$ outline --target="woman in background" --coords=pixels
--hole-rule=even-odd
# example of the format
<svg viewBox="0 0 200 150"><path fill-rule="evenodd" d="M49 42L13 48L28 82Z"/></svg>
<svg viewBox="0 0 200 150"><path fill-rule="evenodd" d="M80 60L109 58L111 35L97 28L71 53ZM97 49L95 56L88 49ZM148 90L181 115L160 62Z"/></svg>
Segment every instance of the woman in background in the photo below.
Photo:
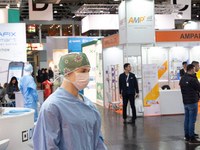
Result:
<svg viewBox="0 0 200 150"><path fill-rule="evenodd" d="M8 94L8 98L11 99L15 99L15 92L19 91L18 82L16 77L14 75L11 79L9 84L7 85L6 90L6 94Z"/></svg>

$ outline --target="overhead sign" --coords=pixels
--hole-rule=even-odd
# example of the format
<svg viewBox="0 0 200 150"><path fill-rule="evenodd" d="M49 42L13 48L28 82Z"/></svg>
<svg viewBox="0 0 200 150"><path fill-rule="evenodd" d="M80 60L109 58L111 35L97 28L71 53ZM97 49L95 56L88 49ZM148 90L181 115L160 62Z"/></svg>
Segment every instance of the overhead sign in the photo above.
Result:
<svg viewBox="0 0 200 150"><path fill-rule="evenodd" d="M111 47L114 46L119 45L119 34L115 35L105 38L101 41L103 41L103 48Z"/></svg>
<svg viewBox="0 0 200 150"><path fill-rule="evenodd" d="M41 4L33 3L33 0L29 0L29 20L53 20L53 5L51 4Z"/></svg>
<svg viewBox="0 0 200 150"><path fill-rule="evenodd" d="M20 14L19 9L14 9L0 8L0 23L19 23L20 22L19 17L20 19L19 14Z"/></svg>
<svg viewBox="0 0 200 150"><path fill-rule="evenodd" d="M86 38L68 38L68 50L70 51L77 52L81 52L81 48L82 50L81 45L83 44L91 41L96 40L99 38L97 37L90 37L92 38L88 37Z"/></svg>
<svg viewBox="0 0 200 150"><path fill-rule="evenodd" d="M4 65L0 65L0 82L2 86L7 80L8 66L11 61L20 61L25 62L27 61L26 46L26 28L25 23L10 23L6 24L0 24L0 64L2 64Z"/></svg>
<svg viewBox="0 0 200 150"><path fill-rule="evenodd" d="M132 0L130 1L126 1L126 11L127 21L126 19L127 25L127 43L151 43L155 42L155 32L154 9L154 0L143 0L137 1L139 0Z"/></svg>
<svg viewBox="0 0 200 150"><path fill-rule="evenodd" d="M119 25L118 23L119 21L118 14L109 14L105 15L89 15L84 18L81 20L82 24L82 33L84 33L90 30L117 30L119 29Z"/></svg>
<svg viewBox="0 0 200 150"><path fill-rule="evenodd" d="M6 8L1 8L0 11L0 23L8 23L8 9Z"/></svg>
<svg viewBox="0 0 200 150"><path fill-rule="evenodd" d="M156 31L156 42L184 42L189 41L187 42L192 41L200 41L200 31Z"/></svg>
<svg viewBox="0 0 200 150"><path fill-rule="evenodd" d="M151 43L155 42L155 28L154 9L154 0L139 0L141 1L136 0L132 0L130 1L125 1L120 4L119 9L119 38L120 44L130 43L137 44L147 43Z"/></svg>

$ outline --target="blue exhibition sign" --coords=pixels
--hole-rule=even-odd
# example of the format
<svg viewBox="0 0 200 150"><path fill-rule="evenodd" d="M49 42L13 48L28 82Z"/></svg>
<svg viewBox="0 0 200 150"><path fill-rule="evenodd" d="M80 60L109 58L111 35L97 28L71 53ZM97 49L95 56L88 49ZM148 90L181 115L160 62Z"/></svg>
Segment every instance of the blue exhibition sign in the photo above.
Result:
<svg viewBox="0 0 200 150"><path fill-rule="evenodd" d="M68 38L68 50L74 52L79 52L83 51L81 50L81 46L82 44L87 43L94 40L98 39L98 37L84 37L82 38Z"/></svg>

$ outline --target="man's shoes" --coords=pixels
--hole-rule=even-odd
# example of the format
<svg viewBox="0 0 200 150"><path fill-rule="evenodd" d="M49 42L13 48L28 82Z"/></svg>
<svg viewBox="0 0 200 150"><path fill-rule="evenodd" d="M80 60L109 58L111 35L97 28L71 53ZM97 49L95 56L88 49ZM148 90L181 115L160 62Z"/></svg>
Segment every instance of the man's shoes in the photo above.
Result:
<svg viewBox="0 0 200 150"><path fill-rule="evenodd" d="M124 119L123 123L126 124L127 124L126 119Z"/></svg>
<svg viewBox="0 0 200 150"><path fill-rule="evenodd" d="M189 139L189 144L199 144L200 146L200 141L197 140L195 136L190 136Z"/></svg>
<svg viewBox="0 0 200 150"><path fill-rule="evenodd" d="M189 142L189 135L185 135L184 140L186 141L184 142Z"/></svg>
<svg viewBox="0 0 200 150"><path fill-rule="evenodd" d="M199 138L199 135L198 134L194 134L195 137L198 138Z"/></svg>
<svg viewBox="0 0 200 150"><path fill-rule="evenodd" d="M129 120L128 124L134 124L135 123L135 119L130 119L132 120Z"/></svg>

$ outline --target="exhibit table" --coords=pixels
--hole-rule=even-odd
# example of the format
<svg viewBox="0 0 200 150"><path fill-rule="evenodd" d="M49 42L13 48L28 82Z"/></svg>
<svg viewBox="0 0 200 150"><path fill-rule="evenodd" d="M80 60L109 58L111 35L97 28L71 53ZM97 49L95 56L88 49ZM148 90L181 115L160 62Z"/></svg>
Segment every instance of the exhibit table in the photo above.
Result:
<svg viewBox="0 0 200 150"><path fill-rule="evenodd" d="M184 114L184 107L182 97L181 90L179 89L175 90L162 90L158 91L160 92L160 103L161 111L161 115L167 115L180 114Z"/></svg>
<svg viewBox="0 0 200 150"><path fill-rule="evenodd" d="M23 96L21 92L16 92L15 95L15 99L16 107L22 107L23 109L24 105ZM38 96L40 105L42 105L42 104L44 101L44 90L37 90L38 92Z"/></svg>
<svg viewBox="0 0 200 150"><path fill-rule="evenodd" d="M32 109L29 110L31 111L29 112L24 112L23 114L7 115L0 116L0 140L10 139L10 141L7 150L31 150L31 148L27 145L32 142L32 138L34 127L34 112L36 112ZM28 110L30 109L25 108L15 108L17 107L12 108L8 107L4 107L5 111L3 112L5 113L9 112L10 110L19 111L23 111Z"/></svg>

